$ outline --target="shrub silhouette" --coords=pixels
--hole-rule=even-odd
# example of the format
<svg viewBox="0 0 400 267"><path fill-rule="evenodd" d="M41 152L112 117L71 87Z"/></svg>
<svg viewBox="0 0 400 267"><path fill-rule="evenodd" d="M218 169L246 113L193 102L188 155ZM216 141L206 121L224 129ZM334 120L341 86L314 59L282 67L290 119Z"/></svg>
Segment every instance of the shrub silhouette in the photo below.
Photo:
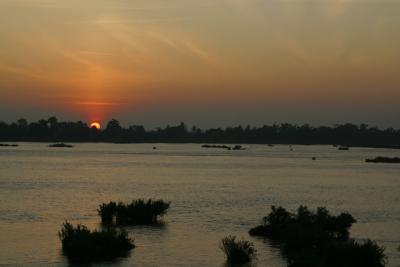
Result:
<svg viewBox="0 0 400 267"><path fill-rule="evenodd" d="M100 215L102 223L107 224L111 224L114 222L114 218L116 214L117 210L117 205L115 202L111 202L107 204L104 203L99 206L98 213Z"/></svg>
<svg viewBox="0 0 400 267"><path fill-rule="evenodd" d="M345 267L349 266L354 267L379 267L384 266L385 262L384 248L379 246L374 242L369 240L363 243L358 243L349 237L349 229L356 220L349 213L342 213L337 216L332 216L326 208L318 208L316 212L311 212L306 206L301 206L297 209L297 213L291 213L281 207L272 206L271 211L267 216L262 219L262 224L248 231L250 235L267 237L280 243L283 254L288 258L289 266L294 267L306 266L309 267L318 267L322 266L331 267Z"/></svg>
<svg viewBox="0 0 400 267"><path fill-rule="evenodd" d="M62 229L58 234L62 244L62 248L63 252L71 262L77 262L84 263L109 260L112 260L118 257L122 257L127 256L128 252L135 247L134 240L129 238L126 232L122 230L118 231L113 228L109 228L101 231L90 231L86 226L79 224L75 227L68 222L65 222Z"/></svg>
<svg viewBox="0 0 400 267"><path fill-rule="evenodd" d="M236 242L236 237L234 236L227 236L222 239L219 246L221 250L225 253L228 262L235 263L245 263L251 261L255 256L256 251L254 247L253 243L243 240L237 240Z"/></svg>
<svg viewBox="0 0 400 267"><path fill-rule="evenodd" d="M384 267L386 263L386 257L384 253L384 248L379 246L376 242L369 240L360 243L353 240L350 240L346 242L338 242L330 244L325 251L325 255L323 255L324 261L324 266L331 267L345 267L349 266L356 267L365 267L369 266Z"/></svg>
<svg viewBox="0 0 400 267"><path fill-rule="evenodd" d="M103 224L111 224L115 223L121 225L144 224L148 224L157 223L158 217L164 215L171 204L162 200L156 200L148 199L147 201L143 199L137 199L128 204L120 202L117 205L114 201L107 204L103 203L103 204L99 206L98 212L101 218Z"/></svg>
<svg viewBox="0 0 400 267"><path fill-rule="evenodd" d="M281 207L271 206L271 213L262 219L262 225L255 227L249 231L250 235L260 236L264 236L285 241L286 243L294 245L311 245L323 240L346 240L349 235L349 229L356 221L349 213L343 213L337 216L332 216L326 208L318 208L316 213L309 211L307 207L303 206L298 207L297 214L291 213Z"/></svg>

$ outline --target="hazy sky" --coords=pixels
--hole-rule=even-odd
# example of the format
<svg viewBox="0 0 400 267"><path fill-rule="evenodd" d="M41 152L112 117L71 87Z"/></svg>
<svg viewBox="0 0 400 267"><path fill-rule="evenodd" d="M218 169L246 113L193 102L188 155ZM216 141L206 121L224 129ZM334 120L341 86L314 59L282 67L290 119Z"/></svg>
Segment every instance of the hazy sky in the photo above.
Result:
<svg viewBox="0 0 400 267"><path fill-rule="evenodd" d="M277 122L310 123L315 125L348 122L365 122L372 125L400 127L400 0L145 0L0 0L0 120L8 121L23 117L34 120L55 115L65 120L106 121L114 116L126 124L143 124L150 127L176 123L182 121L203 127L245 124L259 125Z"/></svg>

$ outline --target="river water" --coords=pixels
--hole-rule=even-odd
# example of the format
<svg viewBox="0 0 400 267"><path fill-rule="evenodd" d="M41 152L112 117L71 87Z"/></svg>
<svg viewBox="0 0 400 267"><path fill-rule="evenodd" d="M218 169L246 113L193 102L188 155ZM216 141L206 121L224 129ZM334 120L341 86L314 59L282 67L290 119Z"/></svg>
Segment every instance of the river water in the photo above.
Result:
<svg viewBox="0 0 400 267"><path fill-rule="evenodd" d="M225 257L217 246L221 238L228 235L235 235L253 242L257 250L257 259L253 265L258 266L285 267L286 262L277 249L266 240L248 236L247 231L258 224L261 218L269 212L271 205L280 205L294 211L300 204L313 208L324 206L334 213L347 211L359 221L351 228L351 235L357 239L370 238L385 246L389 266L400 267L400 208L400 164L380 164L364 163L365 158L380 156L400 156L400 150L357 148L352 148L348 151L340 151L331 146L296 146L278 145L271 147L264 145L245 145L246 150L232 151L210 148L203 148L198 144L75 144L75 148L50 148L44 143L20 143L18 147L0 147L0 266L68 266L68 261L61 253L61 244L57 235L63 221L86 224L91 229L100 227L96 210L99 204L113 200L126 202L138 198L153 198L171 201L171 207L164 219L165 223L163 227L128 227L128 231L137 246L128 257L111 263L101 264L105 266L225 266Z"/></svg>

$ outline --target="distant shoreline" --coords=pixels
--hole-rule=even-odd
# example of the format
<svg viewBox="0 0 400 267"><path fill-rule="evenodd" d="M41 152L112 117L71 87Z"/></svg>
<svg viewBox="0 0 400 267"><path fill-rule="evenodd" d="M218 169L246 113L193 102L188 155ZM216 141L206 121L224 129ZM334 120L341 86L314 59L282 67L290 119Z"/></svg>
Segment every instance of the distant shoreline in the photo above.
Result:
<svg viewBox="0 0 400 267"><path fill-rule="evenodd" d="M202 142L193 140L189 141L178 141L166 140L135 142L123 142L101 141L81 141L59 140L10 140L4 141L0 140L0 147L18 147L18 143L42 143L48 145L56 143L66 143L85 144L83 143L92 144L98 144L102 143L107 144L120 144L118 145L130 144L185 144L208 145L254 145L277 146L331 146L339 148L341 146L352 148L360 148L395 149L400 149L400 145L379 145L349 144L343 145L316 143L311 144L297 143L264 143L242 142Z"/></svg>
<svg viewBox="0 0 400 267"><path fill-rule="evenodd" d="M362 147L396 149L400 149L400 129L387 128L381 129L364 124L356 125L350 123L315 127L307 124L299 125L284 123L254 127L249 125L220 128L201 129L195 126L190 127L182 122L177 125L161 127L154 129L146 129L141 125L133 125L126 127L121 126L118 120L112 118L102 129L99 123L88 124L81 121L74 122L66 121L59 121L55 116L35 122L29 122L23 118L11 123L0 122L0 142L43 142L56 143L81 142L96 143L100 142L109 143L176 143L219 144L260 144L273 145L277 144L296 145L334 145L340 147L342 151L347 147Z"/></svg>

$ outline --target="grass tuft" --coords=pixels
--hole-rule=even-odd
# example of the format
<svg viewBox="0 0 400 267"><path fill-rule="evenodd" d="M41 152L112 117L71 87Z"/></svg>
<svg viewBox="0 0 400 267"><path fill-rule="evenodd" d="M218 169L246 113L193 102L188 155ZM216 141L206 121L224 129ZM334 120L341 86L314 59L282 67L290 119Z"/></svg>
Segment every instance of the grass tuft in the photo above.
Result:
<svg viewBox="0 0 400 267"><path fill-rule="evenodd" d="M235 263L245 263L251 261L255 256L256 251L254 247L253 243L250 242L245 240L236 240L236 236L227 236L222 239L219 246L221 250L225 253L228 262Z"/></svg>

